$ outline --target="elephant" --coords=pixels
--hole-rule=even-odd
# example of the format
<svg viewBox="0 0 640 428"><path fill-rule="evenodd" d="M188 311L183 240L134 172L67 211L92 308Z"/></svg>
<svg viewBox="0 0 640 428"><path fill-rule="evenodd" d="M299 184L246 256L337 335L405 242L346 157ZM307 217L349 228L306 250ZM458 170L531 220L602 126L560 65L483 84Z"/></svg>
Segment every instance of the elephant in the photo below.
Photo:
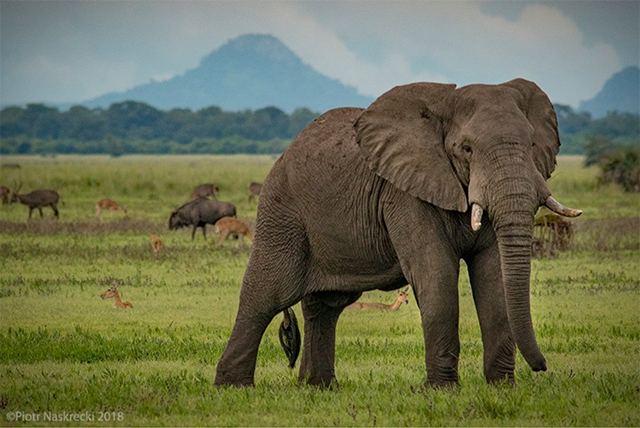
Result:
<svg viewBox="0 0 640 428"><path fill-rule="evenodd" d="M574 218L582 211L566 207L553 198L546 183L555 168L560 144L556 114L548 96L532 81L517 79L497 85L473 84L466 86L423 82L394 87L365 108L339 108L327 112L305 127L274 165L265 182L258 207L255 241L241 287L238 311L231 336L217 366L215 385L253 386L258 347L267 326L278 313L301 301L304 324L303 348L298 380L322 387L338 386L335 374L335 343L337 322L342 310L370 289L393 290L411 284L421 315L425 348L426 384L435 387L458 385L459 323L458 283L460 259L466 262L483 343L484 376L487 382L514 382L516 348L534 371L545 371L548 366L535 337L530 308L530 287L532 232L535 212L544 205L558 214Z"/></svg>

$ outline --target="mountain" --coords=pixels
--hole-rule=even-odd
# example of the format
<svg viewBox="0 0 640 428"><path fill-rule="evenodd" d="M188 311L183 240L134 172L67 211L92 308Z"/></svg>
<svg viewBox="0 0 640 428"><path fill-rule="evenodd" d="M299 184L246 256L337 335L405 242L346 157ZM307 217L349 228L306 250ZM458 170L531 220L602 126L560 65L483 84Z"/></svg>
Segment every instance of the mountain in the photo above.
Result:
<svg viewBox="0 0 640 428"><path fill-rule="evenodd" d="M590 112L595 118L604 117L609 111L628 112L636 114L640 114L640 68L636 66L630 66L615 74L607 80L599 93L593 99L580 103L579 110Z"/></svg>
<svg viewBox="0 0 640 428"><path fill-rule="evenodd" d="M278 39L269 35L252 34L241 36L228 42L202 59L199 66L171 79L161 82L153 81L120 93L109 93L81 104L90 107L107 107L113 103L128 100L140 101L164 110L175 108L187 108L195 110L214 105L229 111L248 109L253 110L267 106L275 106L289 113L299 107L306 107L314 111L323 112L332 108L344 106L365 107L372 103L372 98L358 94L356 89L322 75L306 64Z"/></svg>

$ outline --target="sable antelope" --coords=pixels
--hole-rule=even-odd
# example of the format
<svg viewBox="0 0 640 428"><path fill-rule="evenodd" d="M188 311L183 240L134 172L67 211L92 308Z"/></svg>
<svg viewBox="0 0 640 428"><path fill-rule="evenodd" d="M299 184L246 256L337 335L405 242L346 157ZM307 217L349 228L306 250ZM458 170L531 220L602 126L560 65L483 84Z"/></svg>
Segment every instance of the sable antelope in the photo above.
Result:
<svg viewBox="0 0 640 428"><path fill-rule="evenodd" d="M5 205L9 203L9 199L10 195L11 192L9 188L4 186L0 186L0 199L2 200L2 204Z"/></svg>
<svg viewBox="0 0 640 428"><path fill-rule="evenodd" d="M101 294L102 299L114 298L113 308L122 308L124 309L129 308L133 308L133 305L129 302L123 302L120 297L119 293L117 289L117 285L114 283L108 290Z"/></svg>
<svg viewBox="0 0 640 428"><path fill-rule="evenodd" d="M210 195L215 200L217 193L220 189L214 184L210 183L206 183L197 186L194 188L189 198L192 200L199 198L206 198Z"/></svg>
<svg viewBox="0 0 640 428"><path fill-rule="evenodd" d="M196 230L198 227L202 228L202 234L206 240L206 224L214 224L220 219L227 216L235 217L236 213L236 207L232 204L204 198L199 198L185 204L173 211L169 220L169 229L172 230L188 226L193 226L192 234L192 240L194 239Z"/></svg>
<svg viewBox="0 0 640 428"><path fill-rule="evenodd" d="M109 210L111 214L109 215L113 215L113 212L120 210L125 213L123 214L128 217L128 213L125 207L110 199L104 198L97 202L95 206L96 208L96 215L101 221L102 219L101 215L103 210Z"/></svg>
<svg viewBox="0 0 640 428"><path fill-rule="evenodd" d="M354 310L370 310L368 309L391 311L397 311L403 303L408 304L408 286L406 288L397 292L398 295L395 301L391 304L386 304L374 302L371 303L367 302L356 302L346 307L345 309Z"/></svg>
<svg viewBox="0 0 640 428"><path fill-rule="evenodd" d="M255 197L259 197L263 184L255 182L251 182L248 187L250 193L249 200L250 201Z"/></svg>
<svg viewBox="0 0 640 428"><path fill-rule="evenodd" d="M18 202L29 207L29 212L28 219L31 219L33 209L37 208L42 218L43 216L42 207L48 206L51 207L54 212L55 217L58 218L59 214L57 207L57 203L59 199L59 195L56 191L50 190L37 190L27 194L18 194L21 187L21 183L15 190L11 192L11 203L15 203Z"/></svg>
<svg viewBox="0 0 640 428"><path fill-rule="evenodd" d="M237 235L239 239L239 247L244 247L244 237L246 236L249 241L253 242L253 237L247 225L240 221L234 217L224 217L217 221L214 226L214 232L220 234L217 243L219 244L223 241L230 235Z"/></svg>
<svg viewBox="0 0 640 428"><path fill-rule="evenodd" d="M161 239L157 237L153 234L151 234L150 237L152 244L153 252L157 255L160 251L163 245L163 243Z"/></svg>

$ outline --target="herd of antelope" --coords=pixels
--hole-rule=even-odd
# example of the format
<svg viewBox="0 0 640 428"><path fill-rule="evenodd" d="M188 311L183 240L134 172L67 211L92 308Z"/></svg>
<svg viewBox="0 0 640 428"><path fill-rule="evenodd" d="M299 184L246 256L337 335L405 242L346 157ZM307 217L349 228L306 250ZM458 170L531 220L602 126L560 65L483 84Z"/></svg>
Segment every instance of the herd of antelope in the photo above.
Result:
<svg viewBox="0 0 640 428"><path fill-rule="evenodd" d="M3 205L19 203L29 207L28 220L30 220L34 209L38 209L41 217L43 217L42 207L50 207L53 211L55 218L60 217L57 205L61 197L55 190L36 190L26 194L20 194L21 184L12 190L5 186L0 186L0 199ZM214 231L220 235L217 241L218 245L229 236L238 237L240 248L244 245L245 236L252 243L253 236L248 226L233 216L226 216L216 221L214 225ZM356 302L347 307L348 310L372 310L397 311L403 303L408 303L408 288L399 291L396 300L391 304L372 302ZM95 215L102 223L102 215L104 211L108 211L111 217L118 211L122 212L124 216L128 216L127 208L114 200L107 198L102 198L95 205ZM190 194L190 200L211 197L214 201L220 189L215 184L207 183L196 186ZM114 283L108 290L101 294L102 299L114 298L113 308L133 308L133 304L121 300L116 284ZM150 237L152 250L157 257L163 247L162 239L151 233ZM262 183L251 182L248 187L250 201L259 196L262 188Z"/></svg>

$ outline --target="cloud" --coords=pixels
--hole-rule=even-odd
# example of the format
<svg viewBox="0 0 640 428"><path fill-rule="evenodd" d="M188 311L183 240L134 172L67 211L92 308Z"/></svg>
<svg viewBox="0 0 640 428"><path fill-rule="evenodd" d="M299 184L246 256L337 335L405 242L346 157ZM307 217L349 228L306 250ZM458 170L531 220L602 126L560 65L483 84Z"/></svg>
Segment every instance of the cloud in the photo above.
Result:
<svg viewBox="0 0 640 428"><path fill-rule="evenodd" d="M375 2L376 7L363 8L361 2L341 2L317 3L307 7L321 20L323 25L338 34L343 34L348 45L361 46L367 42L376 46L381 53L379 62L365 64L376 70L372 73L387 76L394 73L394 65L406 77L466 84L479 82L496 83L522 77L538 82L550 95L553 100L576 105L583 99L592 97L609 77L623 65L614 48L602 43L586 47L583 35L575 23L551 5L529 3L515 20L484 14L481 9L482 3L457 1L447 2ZM345 74L350 82L368 93L372 89L359 82L357 76ZM384 92L384 88L378 87L377 93ZM318 68L329 69L318 63ZM377 84L384 85L381 78ZM350 21L345 16L356 18Z"/></svg>
<svg viewBox="0 0 640 428"><path fill-rule="evenodd" d="M46 54L40 54L33 57L19 58L12 58L3 63L2 96L3 105L8 103L41 102L53 104L70 101L77 101L84 100L101 95L111 88L125 88L133 86L133 76L136 64L128 62L118 63L106 62L97 58L89 58L85 57L83 65L66 63ZM78 98L79 93L82 98Z"/></svg>
<svg viewBox="0 0 640 428"><path fill-rule="evenodd" d="M234 17L228 20L220 19L216 25L212 27L211 20L193 19L189 22L190 34L199 34L200 40L193 38L191 46L197 46L202 49L203 55L212 49L211 44L203 47L202 40L218 40L217 46L234 37L248 33L267 33L276 36L306 63L323 74L355 87L363 94L375 96L398 84L422 80L443 80L444 76L422 71L416 71L412 68L410 59L399 52L387 56L381 63L370 61L348 46L338 33L317 20L313 15L302 8L302 3L286 1L282 2L272 1L268 2L210 2L208 13L203 11L202 16Z"/></svg>
<svg viewBox="0 0 640 428"><path fill-rule="evenodd" d="M2 101L21 102L38 100L51 102L80 101L111 91L120 91L153 80L164 80L197 66L201 58L230 39L246 33L269 33L279 38L307 63L320 72L355 87L363 94L376 96L396 85L416 81L433 81L463 84L480 82L496 84L519 76L536 81L555 101L574 105L595 95L607 78L623 66L619 56L611 46L600 43L587 45L578 26L550 3L527 3L518 15L509 19L483 13L481 1L409 1L311 1L307 2L269 1L64 2L7 2L2 14Z"/></svg>

